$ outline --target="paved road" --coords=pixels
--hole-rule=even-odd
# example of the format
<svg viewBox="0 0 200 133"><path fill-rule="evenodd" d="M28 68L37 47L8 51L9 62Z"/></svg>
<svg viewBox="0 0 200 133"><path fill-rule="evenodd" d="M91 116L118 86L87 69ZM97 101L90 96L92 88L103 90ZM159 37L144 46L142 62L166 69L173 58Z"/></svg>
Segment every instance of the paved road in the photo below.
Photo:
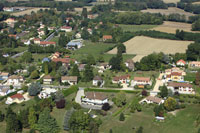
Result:
<svg viewBox="0 0 200 133"><path fill-rule="evenodd" d="M154 92L160 92L159 87L162 86L163 86L162 77L163 77L163 73L160 73L159 77L160 78L156 79L156 83L153 89Z"/></svg>
<svg viewBox="0 0 200 133"><path fill-rule="evenodd" d="M48 41L52 39L54 36L55 32L52 33L52 34L47 37L44 41Z"/></svg>
<svg viewBox="0 0 200 133"><path fill-rule="evenodd" d="M20 53L18 53L12 56L11 58L14 58L22 56L24 53L28 51L29 50L26 50Z"/></svg>
<svg viewBox="0 0 200 133"><path fill-rule="evenodd" d="M84 93L84 88L79 88L79 89L76 96L75 101L75 102L81 104L79 105L83 104L81 102L81 97L86 95Z"/></svg>

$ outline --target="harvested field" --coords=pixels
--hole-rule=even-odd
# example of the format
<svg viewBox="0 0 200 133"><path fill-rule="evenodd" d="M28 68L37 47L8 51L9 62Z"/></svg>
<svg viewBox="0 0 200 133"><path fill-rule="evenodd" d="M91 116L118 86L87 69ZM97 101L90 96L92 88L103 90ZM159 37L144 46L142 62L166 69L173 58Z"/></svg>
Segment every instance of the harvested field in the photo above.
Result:
<svg viewBox="0 0 200 133"><path fill-rule="evenodd" d="M200 4L200 1L196 2L191 3L193 4Z"/></svg>
<svg viewBox="0 0 200 133"><path fill-rule="evenodd" d="M177 13L181 15L185 15L187 19L189 16L194 16L194 14L187 12L184 11L184 10L174 7L170 7L167 9L153 9L141 10L141 12L147 13L145 12L154 13L160 13L164 15L169 15L170 14Z"/></svg>
<svg viewBox="0 0 200 133"><path fill-rule="evenodd" d="M164 3L176 3L180 2L180 0L163 0Z"/></svg>
<svg viewBox="0 0 200 133"><path fill-rule="evenodd" d="M47 9L49 8L29 8L31 9L26 9L28 10L18 12L12 13L12 15L18 17L18 16L22 16L28 14L26 15L30 15L32 11L35 12L39 11L40 9L44 9L42 10Z"/></svg>
<svg viewBox="0 0 200 133"><path fill-rule="evenodd" d="M177 29L189 32L193 32L195 31L191 31L192 25L187 23L173 22L169 21L165 21L163 24L156 27L151 30L154 30L163 32L172 33L176 33L176 31Z"/></svg>
<svg viewBox="0 0 200 133"><path fill-rule="evenodd" d="M137 36L124 43L124 46L125 44L127 50L126 53L129 54L136 54L136 55L133 59L136 63L136 61L140 61L141 58L150 54L154 52L158 53L161 52L165 53L166 54L184 53L185 53L188 46L193 41L180 41L172 40L162 39L158 39L142 36ZM117 50L115 47L114 49L108 52L110 54L116 54Z"/></svg>

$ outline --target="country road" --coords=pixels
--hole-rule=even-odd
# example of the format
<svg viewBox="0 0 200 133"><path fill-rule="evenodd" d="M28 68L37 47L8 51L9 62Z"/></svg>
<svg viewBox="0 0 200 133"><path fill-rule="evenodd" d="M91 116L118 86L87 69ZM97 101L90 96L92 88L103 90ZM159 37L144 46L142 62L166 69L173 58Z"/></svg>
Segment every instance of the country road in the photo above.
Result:
<svg viewBox="0 0 200 133"><path fill-rule="evenodd" d="M21 56L26 52L29 50L26 50L20 53L18 53L12 56L11 58L16 58Z"/></svg>

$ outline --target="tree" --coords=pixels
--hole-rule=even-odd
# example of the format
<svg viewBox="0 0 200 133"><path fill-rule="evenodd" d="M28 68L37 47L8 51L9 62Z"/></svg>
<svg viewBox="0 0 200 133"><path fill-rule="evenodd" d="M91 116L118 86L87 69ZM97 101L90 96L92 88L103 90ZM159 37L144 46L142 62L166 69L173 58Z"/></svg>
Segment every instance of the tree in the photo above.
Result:
<svg viewBox="0 0 200 133"><path fill-rule="evenodd" d="M94 78L93 69L90 64L87 64L85 67L85 69L83 73L83 75L84 79L82 79L86 82L89 82L90 81Z"/></svg>
<svg viewBox="0 0 200 133"><path fill-rule="evenodd" d="M120 43L119 45L118 43L117 50L121 53L126 53L126 48L124 44Z"/></svg>
<svg viewBox="0 0 200 133"><path fill-rule="evenodd" d="M38 71L36 70L32 72L30 76L31 79L36 79L40 77Z"/></svg>
<svg viewBox="0 0 200 133"><path fill-rule="evenodd" d="M61 66L61 68L60 66L57 72L59 75L63 76L67 75L68 70L67 69L65 66Z"/></svg>
<svg viewBox="0 0 200 133"><path fill-rule="evenodd" d="M121 107L126 104L126 96L125 92L121 91L117 94L115 101L114 101L117 106L120 107Z"/></svg>
<svg viewBox="0 0 200 133"><path fill-rule="evenodd" d="M164 102L164 106L166 110L171 111L175 110L175 108L177 104L176 100L174 98L170 97Z"/></svg>
<svg viewBox="0 0 200 133"><path fill-rule="evenodd" d="M29 109L24 109L23 111L22 109L19 113L18 117L21 123L22 123L22 127L25 128L29 127L28 119L29 113Z"/></svg>
<svg viewBox="0 0 200 133"><path fill-rule="evenodd" d="M87 19L87 8L83 8L82 13L82 17L85 19Z"/></svg>
<svg viewBox="0 0 200 133"><path fill-rule="evenodd" d="M195 84L198 85L199 85L200 79L200 73L198 72L196 73Z"/></svg>
<svg viewBox="0 0 200 133"><path fill-rule="evenodd" d="M33 107L30 107L29 110L28 120L28 124L29 124L31 129L34 129L37 122L37 115Z"/></svg>
<svg viewBox="0 0 200 133"><path fill-rule="evenodd" d="M156 117L157 116L163 117L164 115L164 108L162 104L161 105L157 105L154 107L154 111Z"/></svg>
<svg viewBox="0 0 200 133"><path fill-rule="evenodd" d="M57 91L55 97L56 106L59 110L60 109L65 107L65 101L63 93L61 91Z"/></svg>
<svg viewBox="0 0 200 133"><path fill-rule="evenodd" d="M119 71L121 69L120 64L120 59L116 57L112 57L109 62L109 66L110 65L112 70Z"/></svg>
<svg viewBox="0 0 200 133"><path fill-rule="evenodd" d="M110 109L110 104L108 103L104 103L102 107L102 110L107 111Z"/></svg>
<svg viewBox="0 0 200 133"><path fill-rule="evenodd" d="M85 27L82 31L81 36L84 40L88 40L90 36L90 35L86 28Z"/></svg>
<svg viewBox="0 0 200 133"><path fill-rule="evenodd" d="M36 83L33 83L29 86L28 91L29 95L31 96L35 96L40 92L42 88L40 83L38 82L34 82Z"/></svg>
<svg viewBox="0 0 200 133"><path fill-rule="evenodd" d="M198 114L196 120L196 125L199 126L200 122L200 114Z"/></svg>
<svg viewBox="0 0 200 133"><path fill-rule="evenodd" d="M48 108L45 108L43 112L41 113L40 113L37 125L36 124L36 129L41 132L46 133L50 132L51 133L56 133L60 131L58 130L60 130L58 125L55 119L56 118L53 118L50 114L50 112Z"/></svg>
<svg viewBox="0 0 200 133"><path fill-rule="evenodd" d="M121 113L119 119L120 121L124 121L125 119L125 117L123 113Z"/></svg>
<svg viewBox="0 0 200 133"><path fill-rule="evenodd" d="M162 98L169 96L168 95L168 90L166 86L162 86L161 91L160 89L160 94Z"/></svg>
<svg viewBox="0 0 200 133"><path fill-rule="evenodd" d="M72 69L72 76L77 76L79 81L80 77L81 79L80 73L78 67L77 63L76 65L75 63Z"/></svg>
<svg viewBox="0 0 200 133"><path fill-rule="evenodd" d="M101 63L105 61L103 56L101 55L100 55L97 60L97 61Z"/></svg>
<svg viewBox="0 0 200 133"><path fill-rule="evenodd" d="M147 96L147 91L145 90L143 90L141 94L143 95L141 96Z"/></svg>
<svg viewBox="0 0 200 133"><path fill-rule="evenodd" d="M89 54L87 57L87 63L91 65L95 65L96 63L95 59L93 55Z"/></svg>
<svg viewBox="0 0 200 133"><path fill-rule="evenodd" d="M48 98L40 100L38 104L40 108L41 112L42 111L46 108L48 108L51 112L53 108L53 105L52 98Z"/></svg>
<svg viewBox="0 0 200 133"><path fill-rule="evenodd" d="M26 63L30 63L32 60L32 54L30 52L26 52L22 55L21 59L22 57L22 61L24 61Z"/></svg>
<svg viewBox="0 0 200 133"><path fill-rule="evenodd" d="M1 112L3 111L0 111L0 122L3 122L4 120L5 115Z"/></svg>
<svg viewBox="0 0 200 133"><path fill-rule="evenodd" d="M136 133L143 133L143 127L141 125L138 130L137 129Z"/></svg>

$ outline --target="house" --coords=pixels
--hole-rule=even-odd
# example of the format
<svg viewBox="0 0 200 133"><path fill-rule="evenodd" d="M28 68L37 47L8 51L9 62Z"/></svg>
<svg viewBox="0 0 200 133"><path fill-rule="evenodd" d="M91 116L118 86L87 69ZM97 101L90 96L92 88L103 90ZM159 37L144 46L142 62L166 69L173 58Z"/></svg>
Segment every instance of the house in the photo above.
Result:
<svg viewBox="0 0 200 133"><path fill-rule="evenodd" d="M50 62L52 60L50 59L46 57L47 58L43 58L42 63L46 62Z"/></svg>
<svg viewBox="0 0 200 133"><path fill-rule="evenodd" d="M125 63L126 66L129 70L133 71L134 69L134 63L132 59L128 59Z"/></svg>
<svg viewBox="0 0 200 133"><path fill-rule="evenodd" d="M144 103L151 104L149 103L154 103L159 105L164 103L164 100L160 98L152 96L149 96L145 98L139 102L140 104Z"/></svg>
<svg viewBox="0 0 200 133"><path fill-rule="evenodd" d="M82 41L82 39L75 39L77 40L72 40L67 44L67 48L71 49L75 49L73 48L77 49L81 48L83 46Z"/></svg>
<svg viewBox="0 0 200 133"><path fill-rule="evenodd" d="M5 72L0 72L0 80L7 80L9 76L9 73Z"/></svg>
<svg viewBox="0 0 200 133"><path fill-rule="evenodd" d="M79 70L80 71L84 71L85 69L85 65L87 64L79 64L78 68Z"/></svg>
<svg viewBox="0 0 200 133"><path fill-rule="evenodd" d="M75 37L78 39L82 38L81 37L81 34L80 33L76 33Z"/></svg>
<svg viewBox="0 0 200 133"><path fill-rule="evenodd" d="M53 59L52 60L52 61L57 63L58 62L62 62L62 65L70 65L70 62L75 62L75 60L74 59L66 58L55 58Z"/></svg>
<svg viewBox="0 0 200 133"><path fill-rule="evenodd" d="M185 66L186 64L187 63L183 60L181 59L175 63L177 64L175 65L180 66Z"/></svg>
<svg viewBox="0 0 200 133"><path fill-rule="evenodd" d="M110 40L112 40L113 39L111 35L103 35L103 40L104 42Z"/></svg>
<svg viewBox="0 0 200 133"><path fill-rule="evenodd" d="M40 38L36 38L34 39L33 40L34 44L40 44Z"/></svg>
<svg viewBox="0 0 200 133"><path fill-rule="evenodd" d="M7 81L7 85L21 85L22 84L24 80L22 76L13 75L9 77Z"/></svg>
<svg viewBox="0 0 200 133"><path fill-rule="evenodd" d="M90 14L86 17L88 17L88 19L94 19L98 17L98 14Z"/></svg>
<svg viewBox="0 0 200 133"><path fill-rule="evenodd" d="M25 99L23 95L21 94L15 94L15 95L8 97L6 101L6 104L19 103L23 102L24 100L25 102Z"/></svg>
<svg viewBox="0 0 200 133"><path fill-rule="evenodd" d="M50 58L52 59L59 58L61 55L62 54L58 52L54 52L56 53L52 54Z"/></svg>
<svg viewBox="0 0 200 133"><path fill-rule="evenodd" d="M18 21L13 18L9 18L4 21L7 25L12 25L16 23Z"/></svg>
<svg viewBox="0 0 200 133"><path fill-rule="evenodd" d="M104 103L108 103L108 97L103 94L104 93L98 92L86 92L85 97L83 98L81 98L81 102L85 104L94 105L103 105Z"/></svg>
<svg viewBox="0 0 200 133"><path fill-rule="evenodd" d="M8 87L2 87L0 90L0 96L5 96L10 93L14 91L15 90L10 90L10 88Z"/></svg>
<svg viewBox="0 0 200 133"><path fill-rule="evenodd" d="M78 77L76 76L62 76L61 78L61 82L64 83L69 83L71 85L76 85L78 81Z"/></svg>
<svg viewBox="0 0 200 133"><path fill-rule="evenodd" d="M41 100L42 99L48 98L52 95L51 94L58 92L57 91L56 89L49 88L44 89L43 92L42 90L38 96Z"/></svg>
<svg viewBox="0 0 200 133"><path fill-rule="evenodd" d="M95 76L93 79L93 85L95 86L99 86L103 83L103 79L99 76Z"/></svg>
<svg viewBox="0 0 200 133"><path fill-rule="evenodd" d="M43 80L43 84L48 84L48 85L53 83L53 78L49 75L45 75L47 76L44 76Z"/></svg>
<svg viewBox="0 0 200 133"><path fill-rule="evenodd" d="M72 27L68 26L63 26L59 29L62 31L68 32L72 32Z"/></svg>
<svg viewBox="0 0 200 133"><path fill-rule="evenodd" d="M11 34L7 35L11 38L18 39L20 38L18 36L13 34Z"/></svg>
<svg viewBox="0 0 200 133"><path fill-rule="evenodd" d="M104 63L100 63L98 66L99 69L104 70L110 69L112 67L108 64L110 63L105 63L107 62Z"/></svg>
<svg viewBox="0 0 200 133"><path fill-rule="evenodd" d="M38 31L39 36L41 37L41 36L45 35L45 34L44 30L39 28Z"/></svg>
<svg viewBox="0 0 200 133"><path fill-rule="evenodd" d="M172 90L173 93L177 92L181 94L195 94L195 92L192 85L188 83L183 83L173 82L169 82L167 86L167 88Z"/></svg>
<svg viewBox="0 0 200 133"><path fill-rule="evenodd" d="M48 30L51 31L55 30L57 28L55 27L48 27Z"/></svg>
<svg viewBox="0 0 200 133"><path fill-rule="evenodd" d="M88 28L87 30L90 35L92 35L93 32L91 28Z"/></svg>
<svg viewBox="0 0 200 133"><path fill-rule="evenodd" d="M200 68L200 61L193 61L188 63L190 64L188 66L191 68Z"/></svg>
<svg viewBox="0 0 200 133"><path fill-rule="evenodd" d="M13 12L14 10L14 8L12 7L5 7L4 6L3 11L8 12Z"/></svg>
<svg viewBox="0 0 200 133"><path fill-rule="evenodd" d="M166 69L164 75L164 81L166 82L173 81L180 82L184 81L184 77L186 74L183 69L182 71L181 69L177 67L173 67L172 69Z"/></svg>
<svg viewBox="0 0 200 133"><path fill-rule="evenodd" d="M135 87L133 86L137 85L140 86L140 85L144 86L145 85L150 85L151 86L152 85L152 81L151 81L150 77L134 77L134 78L131 83L131 86Z"/></svg>
<svg viewBox="0 0 200 133"><path fill-rule="evenodd" d="M49 46L55 46L56 44L56 42L48 41L40 41L40 46L44 47Z"/></svg>
<svg viewBox="0 0 200 133"><path fill-rule="evenodd" d="M30 45L31 44L30 40L22 40L20 41L26 45Z"/></svg>
<svg viewBox="0 0 200 133"><path fill-rule="evenodd" d="M117 76L113 78L112 83L123 84L129 84L130 82L130 75L124 75L120 76Z"/></svg>

